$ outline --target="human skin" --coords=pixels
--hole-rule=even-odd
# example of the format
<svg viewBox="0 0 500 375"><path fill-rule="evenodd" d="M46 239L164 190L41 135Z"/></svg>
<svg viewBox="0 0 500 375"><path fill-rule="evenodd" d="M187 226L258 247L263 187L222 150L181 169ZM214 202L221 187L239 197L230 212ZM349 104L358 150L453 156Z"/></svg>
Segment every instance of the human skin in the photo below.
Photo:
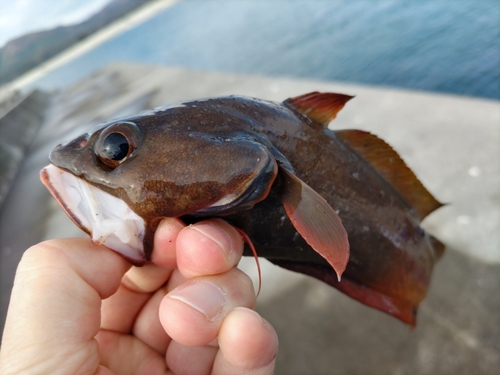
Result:
<svg viewBox="0 0 500 375"><path fill-rule="evenodd" d="M277 336L272 326L252 310L255 303L255 292L250 278L236 267L243 253L243 242L237 231L227 223L219 219L211 219L187 227L178 219L165 219L158 228L155 235L152 263L140 268L132 266L120 256L103 246L95 246L87 239L63 239L47 241L34 246L26 251L18 267L13 289L0 352L0 374L149 374L236 374L264 375L273 373L278 344Z"/></svg>

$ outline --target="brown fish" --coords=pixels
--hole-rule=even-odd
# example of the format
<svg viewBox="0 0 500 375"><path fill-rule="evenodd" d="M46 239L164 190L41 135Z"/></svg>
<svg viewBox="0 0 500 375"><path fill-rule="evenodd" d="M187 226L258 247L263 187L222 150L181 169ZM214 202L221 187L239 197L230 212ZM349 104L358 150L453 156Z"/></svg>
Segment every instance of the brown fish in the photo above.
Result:
<svg viewBox="0 0 500 375"><path fill-rule="evenodd" d="M374 135L359 130L331 131L326 126L352 96L315 92L277 103L236 96L188 102L159 108L101 125L92 131L54 149L50 156L51 164L40 172L42 180L73 221L98 243L102 243L120 253L136 265L149 261L155 229L163 217L180 217L188 223L208 217L222 217L247 233L261 256L280 266L318 278L356 299L414 325L417 307L426 294L434 264L443 252L443 245L418 227L423 218L441 205L422 185L393 149Z"/></svg>

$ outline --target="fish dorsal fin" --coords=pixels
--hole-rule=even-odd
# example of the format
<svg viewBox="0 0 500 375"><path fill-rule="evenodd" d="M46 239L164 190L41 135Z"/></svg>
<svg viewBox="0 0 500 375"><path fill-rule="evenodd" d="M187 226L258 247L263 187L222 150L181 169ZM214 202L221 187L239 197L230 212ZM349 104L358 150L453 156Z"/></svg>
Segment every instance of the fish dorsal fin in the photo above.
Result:
<svg viewBox="0 0 500 375"><path fill-rule="evenodd" d="M305 241L331 265L335 271L339 280L347 265L349 258L349 244L346 231L339 217L330 205L319 194L293 174L280 167L280 176L283 182L283 190L281 194L281 199L287 215L295 228Z"/></svg>
<svg viewBox="0 0 500 375"><path fill-rule="evenodd" d="M312 92L307 94L287 99L284 103L292 106L303 114L327 127L330 122L337 116L337 114L353 96L335 93L328 93Z"/></svg>
<svg viewBox="0 0 500 375"><path fill-rule="evenodd" d="M416 210L422 219L436 209L443 205L433 197L422 184L415 175L406 165L399 155L384 141L371 133L359 130L335 131L336 136L346 143L347 145L366 160L401 196L412 208Z"/></svg>

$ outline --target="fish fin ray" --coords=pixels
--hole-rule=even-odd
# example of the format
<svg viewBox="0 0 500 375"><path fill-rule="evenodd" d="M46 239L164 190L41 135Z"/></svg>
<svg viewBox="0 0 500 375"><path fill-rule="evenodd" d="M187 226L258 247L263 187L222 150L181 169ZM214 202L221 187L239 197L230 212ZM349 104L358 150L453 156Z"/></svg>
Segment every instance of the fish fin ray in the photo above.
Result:
<svg viewBox="0 0 500 375"><path fill-rule="evenodd" d="M359 155L365 159L401 196L410 206L416 210L422 219L435 210L443 205L433 197L418 179L393 148L384 141L371 133L359 130L346 130L344 131L336 131L335 135Z"/></svg>
<svg viewBox="0 0 500 375"><path fill-rule="evenodd" d="M280 167L280 173L283 183L283 190L280 197L288 217L295 228L308 244L330 264L336 272L339 279L346 267L349 259L349 245L347 233L342 223L340 218L329 204L319 194L293 174Z"/></svg>
<svg viewBox="0 0 500 375"><path fill-rule="evenodd" d="M312 92L307 94L287 99L284 103L293 107L301 113L327 127L330 122L337 116L337 114L353 96L335 93L328 93Z"/></svg>
<svg viewBox="0 0 500 375"><path fill-rule="evenodd" d="M258 273L258 278L259 284L258 289L256 294L256 298L258 297L261 291L262 283L262 277L260 264L257 252L249 236L242 230L236 227L235 228L238 233L239 233L243 240L250 248L255 259Z"/></svg>

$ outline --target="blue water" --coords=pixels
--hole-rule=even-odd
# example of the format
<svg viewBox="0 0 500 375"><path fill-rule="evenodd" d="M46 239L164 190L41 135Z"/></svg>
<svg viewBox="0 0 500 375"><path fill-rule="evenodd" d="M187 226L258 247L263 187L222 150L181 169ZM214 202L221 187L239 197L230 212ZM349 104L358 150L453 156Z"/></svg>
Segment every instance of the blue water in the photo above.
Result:
<svg viewBox="0 0 500 375"><path fill-rule="evenodd" d="M500 1L431 0L407 1L340 0L328 1L201 1L185 0L159 14L141 25L105 43L39 81L38 85L47 88L64 86L113 61L122 60L227 72L333 80L440 92L500 99Z"/></svg>

